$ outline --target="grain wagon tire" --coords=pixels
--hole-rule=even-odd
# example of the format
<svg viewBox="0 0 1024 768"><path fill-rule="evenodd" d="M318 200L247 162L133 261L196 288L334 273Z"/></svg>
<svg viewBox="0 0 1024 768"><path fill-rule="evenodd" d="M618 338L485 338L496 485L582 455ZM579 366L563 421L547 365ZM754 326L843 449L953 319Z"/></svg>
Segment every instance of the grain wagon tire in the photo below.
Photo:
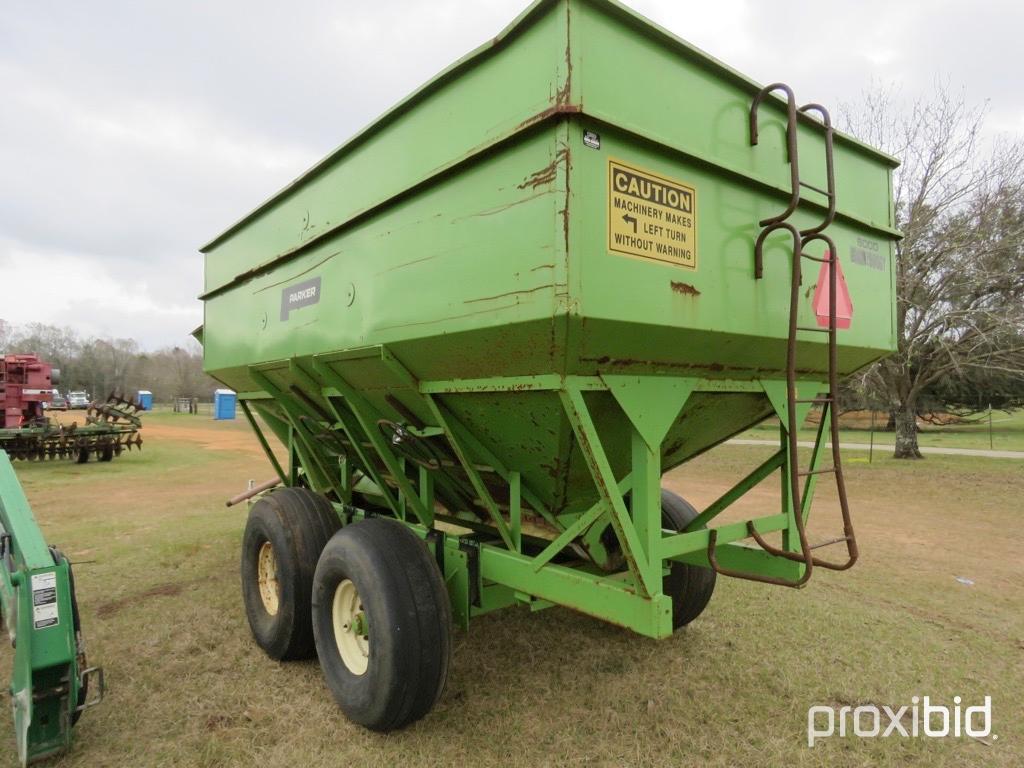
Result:
<svg viewBox="0 0 1024 768"><path fill-rule="evenodd" d="M247 618L254 638L259 646L274 660L310 659L315 653L311 622L310 599L316 563L326 543L340 527L340 521L328 499L303 488L281 488L259 499L250 510L243 538L241 561L242 592Z"/></svg>
<svg viewBox="0 0 1024 768"><path fill-rule="evenodd" d="M90 452L88 448L83 448L79 450L76 460L76 464L83 464L89 462Z"/></svg>
<svg viewBox="0 0 1024 768"><path fill-rule="evenodd" d="M345 527L326 545L316 569L313 592L313 627L318 655L327 686L345 715L352 721L372 730L384 732L399 729L425 716L438 700L446 683L451 655L451 603L439 570L423 541L399 522L384 518L371 518Z"/></svg>
<svg viewBox="0 0 1024 768"><path fill-rule="evenodd" d="M716 581L716 573L709 568L678 562L671 562L669 573L663 578L663 592L671 597L673 605L673 629L677 630L691 622L701 614L706 607L712 595ZM662 521L664 528L680 533L698 516L698 512L684 499L671 491L661 489Z"/></svg>

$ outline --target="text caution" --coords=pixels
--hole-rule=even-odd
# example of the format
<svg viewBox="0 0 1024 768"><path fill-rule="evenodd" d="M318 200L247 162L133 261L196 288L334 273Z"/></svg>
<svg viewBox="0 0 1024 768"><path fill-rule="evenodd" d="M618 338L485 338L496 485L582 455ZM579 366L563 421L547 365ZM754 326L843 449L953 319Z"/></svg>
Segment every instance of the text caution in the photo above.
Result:
<svg viewBox="0 0 1024 768"><path fill-rule="evenodd" d="M608 250L618 254L651 259L693 269L697 268L696 237L696 216L697 198L695 189L678 181L610 159L608 166L609 189Z"/></svg>

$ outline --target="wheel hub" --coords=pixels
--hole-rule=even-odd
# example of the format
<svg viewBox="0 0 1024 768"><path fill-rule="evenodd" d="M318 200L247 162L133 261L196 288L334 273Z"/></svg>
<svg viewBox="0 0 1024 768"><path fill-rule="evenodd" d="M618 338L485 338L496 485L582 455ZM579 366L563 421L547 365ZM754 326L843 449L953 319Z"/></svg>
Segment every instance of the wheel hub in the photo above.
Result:
<svg viewBox="0 0 1024 768"><path fill-rule="evenodd" d="M277 575L276 558L270 541L265 541L261 546L258 554L257 567L257 574L260 596L264 607L268 614L272 616L278 614L280 590Z"/></svg>
<svg viewBox="0 0 1024 768"><path fill-rule="evenodd" d="M362 675L368 667L369 645L369 630L367 620L360 597L353 582L345 578L336 587L332 605L332 620L335 639L341 659L350 672L356 675Z"/></svg>

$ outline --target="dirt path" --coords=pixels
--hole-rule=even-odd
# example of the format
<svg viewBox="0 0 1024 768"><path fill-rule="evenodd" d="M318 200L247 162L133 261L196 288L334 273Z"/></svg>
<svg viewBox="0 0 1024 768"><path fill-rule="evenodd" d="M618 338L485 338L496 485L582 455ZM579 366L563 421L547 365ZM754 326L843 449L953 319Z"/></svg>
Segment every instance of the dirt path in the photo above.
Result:
<svg viewBox="0 0 1024 768"><path fill-rule="evenodd" d="M924 454L971 456L989 458L999 458L1024 460L1024 451L974 449L946 447L933 447L921 446L919 450ZM733 445L754 446L776 446L778 442L766 440L734 439L728 442ZM865 451L871 450L871 445L859 443L842 443L842 449ZM892 450L895 446L891 444L881 443L875 443L874 450ZM813 448L815 444L811 441L799 441L798 446L804 448ZM831 446L830 442L825 444Z"/></svg>
<svg viewBox="0 0 1024 768"><path fill-rule="evenodd" d="M146 440L166 440L194 443L198 444L209 450L238 452L239 451L262 455L262 449L251 430L238 428L212 429L206 426L181 425L145 422L142 432Z"/></svg>

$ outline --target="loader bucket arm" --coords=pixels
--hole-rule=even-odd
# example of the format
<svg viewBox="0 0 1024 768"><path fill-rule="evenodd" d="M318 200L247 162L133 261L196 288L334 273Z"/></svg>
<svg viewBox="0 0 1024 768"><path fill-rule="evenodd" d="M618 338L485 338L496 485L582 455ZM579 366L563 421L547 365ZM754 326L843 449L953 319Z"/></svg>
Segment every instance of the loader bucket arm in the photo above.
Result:
<svg viewBox="0 0 1024 768"><path fill-rule="evenodd" d="M57 550L47 546L6 453L0 450L0 605L6 630L14 649L14 661L10 688L19 763L24 765L64 751L70 747L72 728L79 712L103 698L102 671L86 669L69 561ZM98 684L93 686L93 701L86 701L86 681L95 676Z"/></svg>

